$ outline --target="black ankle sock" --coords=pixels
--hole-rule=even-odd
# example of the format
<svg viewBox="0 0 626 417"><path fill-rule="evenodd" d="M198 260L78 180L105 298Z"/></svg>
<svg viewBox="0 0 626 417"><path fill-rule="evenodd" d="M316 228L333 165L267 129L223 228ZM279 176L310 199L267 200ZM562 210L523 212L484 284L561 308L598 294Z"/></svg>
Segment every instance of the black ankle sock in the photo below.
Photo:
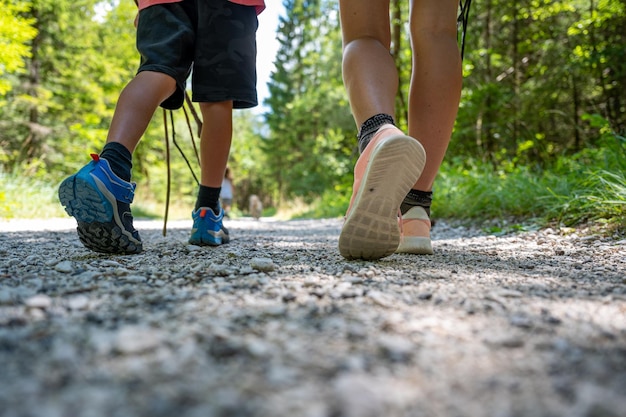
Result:
<svg viewBox="0 0 626 417"><path fill-rule="evenodd" d="M432 192L428 192L417 190L411 189L405 198L401 206L401 213L404 214L411 208L415 206L420 206L424 208L429 217L430 215L430 208L432 201Z"/></svg>
<svg viewBox="0 0 626 417"><path fill-rule="evenodd" d="M104 147L100 155L100 157L107 160L113 172L119 177L125 181L130 182L132 166L132 153L123 145L116 142L109 142Z"/></svg>
<svg viewBox="0 0 626 417"><path fill-rule="evenodd" d="M361 127L357 137L358 141L359 151L361 154L365 149L367 145L370 141L372 137L378 130L382 125L387 124L395 124L393 117L387 114L376 114L365 121Z"/></svg>
<svg viewBox="0 0 626 417"><path fill-rule="evenodd" d="M221 190L221 187L216 188L199 185L198 195L196 201L195 210L197 210L201 207L206 207L210 208L216 215L219 210L219 198Z"/></svg>

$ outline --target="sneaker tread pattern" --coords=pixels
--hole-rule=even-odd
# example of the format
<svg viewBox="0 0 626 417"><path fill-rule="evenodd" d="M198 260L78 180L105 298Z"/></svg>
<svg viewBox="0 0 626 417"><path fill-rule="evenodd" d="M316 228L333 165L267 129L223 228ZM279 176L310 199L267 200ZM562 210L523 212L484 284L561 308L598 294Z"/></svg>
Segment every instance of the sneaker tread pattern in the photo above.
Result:
<svg viewBox="0 0 626 417"><path fill-rule="evenodd" d="M135 242L130 239L115 222L111 214L113 209L111 205L91 183L75 176L71 176L63 181L59 188L59 198L67 213L77 219L77 230L80 241L87 248L100 253L125 254L131 254L140 253L143 248L141 242Z"/></svg>
<svg viewBox="0 0 626 417"><path fill-rule="evenodd" d="M400 242L400 232L397 220L397 212L402 201L421 173L425 161L425 157L422 146L415 140L406 136L398 136L388 139L379 149L375 150L362 180L353 208L347 217L339 239L339 252L345 259L354 259L375 260L394 254Z"/></svg>

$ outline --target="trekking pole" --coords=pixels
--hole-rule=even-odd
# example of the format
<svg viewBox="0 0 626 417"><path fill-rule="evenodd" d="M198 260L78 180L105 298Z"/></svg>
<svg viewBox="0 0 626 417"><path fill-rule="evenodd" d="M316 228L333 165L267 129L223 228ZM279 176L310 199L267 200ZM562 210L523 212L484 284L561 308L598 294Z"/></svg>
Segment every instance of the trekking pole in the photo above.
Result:
<svg viewBox="0 0 626 417"><path fill-rule="evenodd" d="M168 128L167 112L164 108L163 119L165 134L167 173L167 183L166 198L163 231L162 233L165 238L167 231L167 225L171 192L171 161L169 132ZM174 120L173 111L169 110L172 138L173 143L185 161L197 185L199 185L199 181L187 157L177 141ZM196 122L198 135L201 135L202 126L202 122L197 113L187 92L185 90L185 101ZM200 159L191 124L190 118L184 105L183 110L190 135L192 145L198 164L200 164Z"/></svg>
<svg viewBox="0 0 626 417"><path fill-rule="evenodd" d="M169 137L167 125L167 110L163 108L163 120L165 132L166 157L167 171L166 199L165 206L164 221L162 234L165 238L167 231L167 222L168 218L170 197L171 187L171 171L170 156ZM172 111L170 109L170 115L173 121Z"/></svg>
<svg viewBox="0 0 626 417"><path fill-rule="evenodd" d="M460 0L459 4L460 10L459 15L457 19L457 34L460 29L461 39L460 41L461 45L461 55L462 61L464 57L465 41L468 22L469 12L471 4L471 0L464 0L466 1Z"/></svg>

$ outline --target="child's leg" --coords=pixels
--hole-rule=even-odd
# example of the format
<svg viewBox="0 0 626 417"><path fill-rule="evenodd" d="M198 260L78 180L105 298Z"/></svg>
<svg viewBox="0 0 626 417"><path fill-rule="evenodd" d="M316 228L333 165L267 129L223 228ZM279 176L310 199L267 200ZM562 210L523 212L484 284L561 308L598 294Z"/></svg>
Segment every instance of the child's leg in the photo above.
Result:
<svg viewBox="0 0 626 417"><path fill-rule="evenodd" d="M256 81L256 31L258 24L255 8L230 2L216 2L198 1L198 22L195 46L195 54L192 79L193 101L199 102L203 119L203 129L201 135L201 178L196 206L192 214L194 222L189 242L198 245L219 245L229 241L229 235L222 223L224 213L219 206L219 194L229 155L232 137L232 109L237 108L249 108L257 105Z"/></svg>
<svg viewBox="0 0 626 417"><path fill-rule="evenodd" d="M200 146L201 172L200 185L196 202L195 211L201 207L211 208L215 213L219 215L219 200L222 182L228 160L232 139L232 101L210 103L204 102L199 104L203 120L203 126L201 134Z"/></svg>
<svg viewBox="0 0 626 417"><path fill-rule="evenodd" d="M205 186L212 187L221 187L222 182L227 164L232 140L232 115L233 105L232 101L226 101L215 103L200 103L200 108L203 119L203 125L200 144L201 150L200 154L201 164L201 176L200 183Z"/></svg>
<svg viewBox="0 0 626 417"><path fill-rule="evenodd" d="M232 134L232 110L257 106L256 80L256 31L258 24L255 8L225 1L220 7L215 7L214 2L198 2L198 22L205 22L197 27L192 81L193 101L199 103L203 119L203 129L201 133L201 169L200 188L195 208L208 207L214 210L218 208L219 192L223 180L231 146Z"/></svg>
<svg viewBox="0 0 626 417"><path fill-rule="evenodd" d="M449 143L459 104L462 83L461 60L456 37L456 20L459 0L412 0L410 25L413 57L413 63L409 102L409 135L419 140L425 148L427 156L426 167L413 189L425 191L431 190Z"/></svg>
<svg viewBox="0 0 626 417"><path fill-rule="evenodd" d="M213 103L201 102L200 107L203 119L203 126L201 134L201 181L195 207L192 216L194 222L189 242L196 245L207 245L216 246L230 241L229 233L222 223L225 214L219 203L219 199L222 181L224 177L232 139L232 117L233 101L228 101Z"/></svg>
<svg viewBox="0 0 626 417"><path fill-rule="evenodd" d="M166 74L150 71L142 71L125 87L119 97L107 137L107 142L102 151L100 156L108 161L114 173L127 182L131 180L132 160L132 154L148 126L154 113L160 104L174 93L176 86L175 80Z"/></svg>
<svg viewBox="0 0 626 417"><path fill-rule="evenodd" d="M166 108L177 108L182 104L184 86L193 58L183 44L193 45L193 20L188 13L191 2L152 6L141 11L137 29L137 47L142 57L139 73L124 89L120 95L105 145L100 155L92 154L92 160L75 174L65 179L59 187L59 199L70 215L76 218L79 237L85 246L96 251L108 253L136 253L142 251L142 242L134 226L130 206L134 198L135 184L131 182L132 154L158 106L162 105Z"/></svg>
<svg viewBox="0 0 626 417"><path fill-rule="evenodd" d="M118 100L107 138L107 142L117 142L123 145L132 153L146 130L156 110L162 102L173 94L176 88L176 81L170 76L162 73L150 71L142 71L124 88Z"/></svg>

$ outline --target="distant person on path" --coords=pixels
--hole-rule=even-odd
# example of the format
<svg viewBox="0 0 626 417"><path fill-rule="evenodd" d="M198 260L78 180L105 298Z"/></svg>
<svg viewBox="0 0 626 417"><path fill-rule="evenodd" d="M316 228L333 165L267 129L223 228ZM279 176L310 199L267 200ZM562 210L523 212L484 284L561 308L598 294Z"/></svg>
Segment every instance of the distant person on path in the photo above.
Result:
<svg viewBox="0 0 626 417"><path fill-rule="evenodd" d="M410 36L412 51L412 71L409 95L408 124L408 136L394 125L395 100L398 89L398 72L390 52L391 42L389 0L340 0L340 15L343 40L343 78L358 131L359 158L355 165L353 193L339 240L339 252L347 259L378 259L395 253L432 254L432 247L430 237L430 207L432 199L432 187L448 146L458 109L462 84L461 57L456 39L458 0L410 0Z"/></svg>
<svg viewBox="0 0 626 417"><path fill-rule="evenodd" d="M224 177L222 181L221 188L220 197L221 205L223 209L225 217L229 217L229 214L231 209L234 196L234 185L231 172L229 167L226 167Z"/></svg>
<svg viewBox="0 0 626 417"><path fill-rule="evenodd" d="M133 222L130 206L134 198L135 183L131 183L132 155L157 108L178 109L183 105L186 82L193 68L192 84L192 101L199 102L203 121L201 136L201 179L195 207L192 213L193 225L189 242L198 245L219 245L229 241L229 235L222 223L224 212L219 203L220 190L230 150L232 135L232 110L257 106L256 75L256 32L258 25L257 15L265 8L263 0L138 0L139 12L137 21L137 48L141 56L141 61L137 74L122 91L117 104L104 148L100 154L92 154L92 161L76 173L63 181L59 189L59 198L68 213L77 219L79 239L87 248L103 253L137 253L142 251L142 242Z"/></svg>
<svg viewBox="0 0 626 417"><path fill-rule="evenodd" d="M255 220L259 220L261 218L263 210L263 205L261 199L256 194L252 194L249 198L249 210L250 214Z"/></svg>

